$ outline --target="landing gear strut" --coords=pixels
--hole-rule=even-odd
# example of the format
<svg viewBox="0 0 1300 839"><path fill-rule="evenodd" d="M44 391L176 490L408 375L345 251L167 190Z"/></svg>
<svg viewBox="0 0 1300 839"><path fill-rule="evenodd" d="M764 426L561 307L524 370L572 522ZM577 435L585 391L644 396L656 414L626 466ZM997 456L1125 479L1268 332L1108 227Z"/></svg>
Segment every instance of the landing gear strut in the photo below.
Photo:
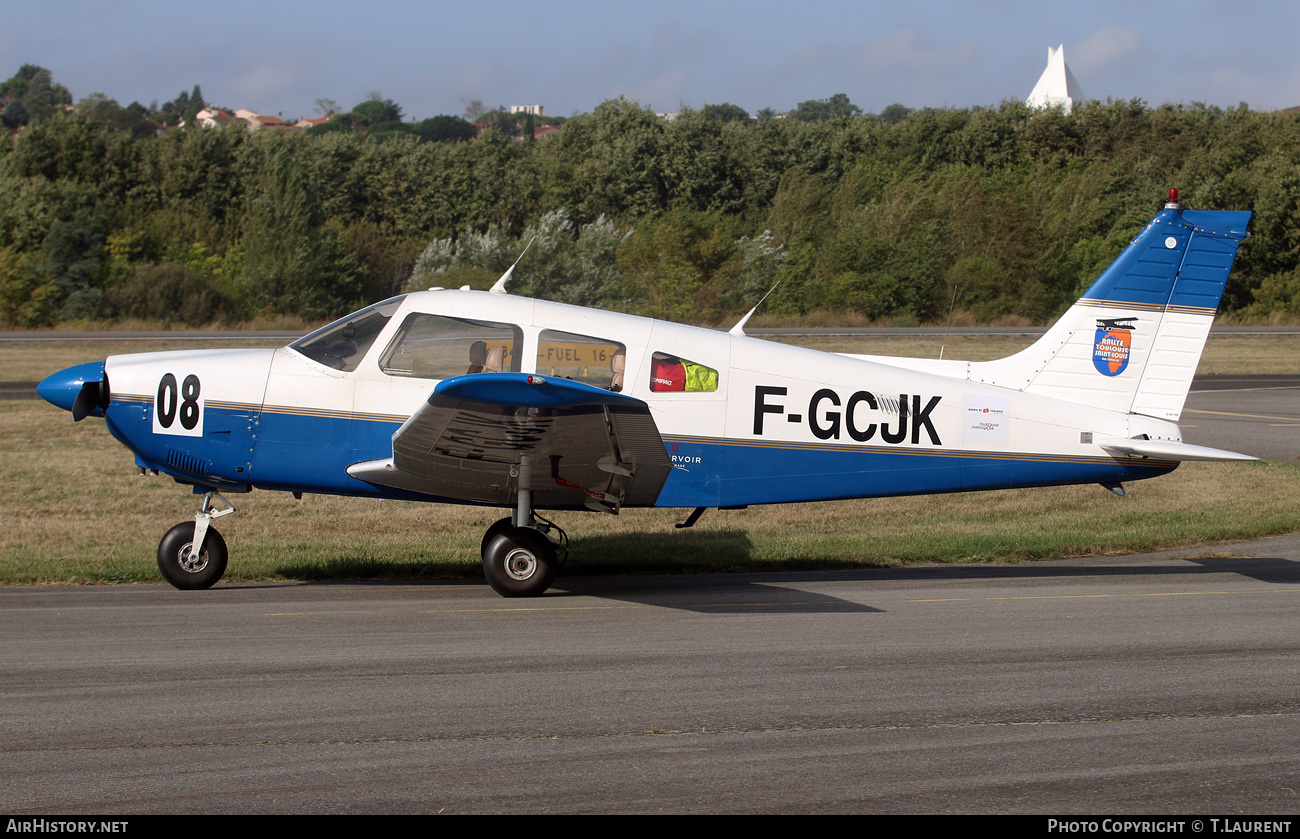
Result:
<svg viewBox="0 0 1300 839"><path fill-rule="evenodd" d="M192 522L183 522L171 528L160 541L158 552L158 564L163 577L174 587L184 590L206 589L215 584L223 575L227 565L228 553L224 539L216 529L209 526L211 520L235 512L235 508L217 492L211 491L205 494L199 511ZM224 506L220 509L215 509L212 503L214 498Z"/></svg>
<svg viewBox="0 0 1300 839"><path fill-rule="evenodd" d="M484 535L481 548L485 576L490 586L499 594L506 597L523 597L538 596L547 590L555 578L559 563L557 545L548 534L549 523L538 523L532 508L532 458L525 455L518 466L512 469L512 477L518 478L518 490L514 515L494 523Z"/></svg>

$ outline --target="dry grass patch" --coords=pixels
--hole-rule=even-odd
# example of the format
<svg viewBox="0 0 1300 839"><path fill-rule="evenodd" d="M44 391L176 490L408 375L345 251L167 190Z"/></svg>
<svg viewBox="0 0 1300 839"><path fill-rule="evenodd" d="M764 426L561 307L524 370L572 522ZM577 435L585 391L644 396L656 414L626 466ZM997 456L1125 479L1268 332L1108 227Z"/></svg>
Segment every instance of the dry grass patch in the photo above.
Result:
<svg viewBox="0 0 1300 839"><path fill-rule="evenodd" d="M282 346L287 342L241 338L223 339L207 338L198 340L182 339L135 340L47 341L34 342L0 341L0 381L13 382L38 382L51 374L74 365L104 360L110 355L134 353L219 348L272 348Z"/></svg>

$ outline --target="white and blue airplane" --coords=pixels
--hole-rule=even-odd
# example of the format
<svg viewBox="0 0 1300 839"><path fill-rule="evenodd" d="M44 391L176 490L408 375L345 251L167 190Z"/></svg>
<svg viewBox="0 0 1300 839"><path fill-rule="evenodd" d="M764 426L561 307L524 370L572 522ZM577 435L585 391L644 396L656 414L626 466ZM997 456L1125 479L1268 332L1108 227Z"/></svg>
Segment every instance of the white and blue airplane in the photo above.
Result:
<svg viewBox="0 0 1300 839"><path fill-rule="evenodd" d="M162 576L179 589L208 588L224 574L228 548L210 521L235 510L222 495L258 489L499 506L512 511L483 535L482 556L487 581L503 596L538 596L550 586L568 547L562 531L537 510L588 509L617 514L623 506L694 507L684 526L691 526L705 508L1091 483L1122 493L1124 482L1166 474L1186 460L1252 460L1249 456L1183 443L1178 419L1250 213L1182 210L1172 189L1168 203L1074 305L1032 346L1000 361L976 362L833 354L747 337L741 322L728 333L506 294L509 270L489 292L437 288L387 299L334 322L280 349L210 350L121 355L57 372L38 385L40 396L81 418L104 417L111 434L135 453L137 467L170 475L203 497L196 518L169 529L158 548Z"/></svg>

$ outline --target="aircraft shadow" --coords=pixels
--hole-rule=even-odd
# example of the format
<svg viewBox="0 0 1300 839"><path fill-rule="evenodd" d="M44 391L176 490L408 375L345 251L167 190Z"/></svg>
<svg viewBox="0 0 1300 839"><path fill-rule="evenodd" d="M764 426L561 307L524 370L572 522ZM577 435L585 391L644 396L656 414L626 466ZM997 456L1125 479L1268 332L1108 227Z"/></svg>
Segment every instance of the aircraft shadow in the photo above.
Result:
<svg viewBox="0 0 1300 839"><path fill-rule="evenodd" d="M1216 574L1237 574L1268 584L1300 584L1300 559L1274 554L1255 556L1214 556L1246 546L1214 546L1149 554L1028 561L1018 563L934 564L876 568L824 568L832 561L810 556L796 558L756 570L749 535L738 529L683 534L671 532L641 532L574 538L573 553L545 598L589 597L714 614L873 612L882 610L798 587L801 583L856 582L865 585L892 581L999 580L1123 577L1176 579ZM317 584L348 585L483 585L481 579L467 579L466 564L364 561L346 556L308 569L287 567L280 572L293 580Z"/></svg>
<svg viewBox="0 0 1300 839"><path fill-rule="evenodd" d="M651 531L605 535L586 535L573 539L571 560L565 565L551 592L594 597L711 614L879 612L874 608L828 595L770 585L769 573L754 573L753 544L746 531L735 529L687 531ZM681 585L656 585L666 579L681 581Z"/></svg>
<svg viewBox="0 0 1300 839"><path fill-rule="evenodd" d="M560 576L549 597L562 592L570 596L584 596L709 613L829 612L879 612L883 610L797 587L805 583L856 582L864 586L891 581L1017 580L1119 577L1183 579L1208 575L1237 574L1271 585L1300 583L1300 561L1281 557L1202 557L1192 556L1160 559L1129 557L1101 559L1104 565L1086 564L1098 558L1038 561L1012 565L934 565L876 569L846 569L822 571L773 571L734 573L681 574L677 573L615 576Z"/></svg>

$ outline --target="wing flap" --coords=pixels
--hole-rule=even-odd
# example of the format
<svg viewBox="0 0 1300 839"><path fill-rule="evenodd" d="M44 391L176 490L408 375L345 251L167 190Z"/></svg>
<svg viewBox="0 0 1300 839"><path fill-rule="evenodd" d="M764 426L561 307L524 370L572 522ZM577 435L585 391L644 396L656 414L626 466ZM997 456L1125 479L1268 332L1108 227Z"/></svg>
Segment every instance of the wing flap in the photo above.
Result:
<svg viewBox="0 0 1300 839"><path fill-rule="evenodd" d="M351 476L367 482L440 497L485 504L511 505L523 479L531 487L534 506L556 508L589 506L614 512L623 505L653 505L672 467L648 406L641 400L565 379L515 373L488 373L457 377L441 382L427 401L393 436L393 457L355 464L347 469Z"/></svg>

